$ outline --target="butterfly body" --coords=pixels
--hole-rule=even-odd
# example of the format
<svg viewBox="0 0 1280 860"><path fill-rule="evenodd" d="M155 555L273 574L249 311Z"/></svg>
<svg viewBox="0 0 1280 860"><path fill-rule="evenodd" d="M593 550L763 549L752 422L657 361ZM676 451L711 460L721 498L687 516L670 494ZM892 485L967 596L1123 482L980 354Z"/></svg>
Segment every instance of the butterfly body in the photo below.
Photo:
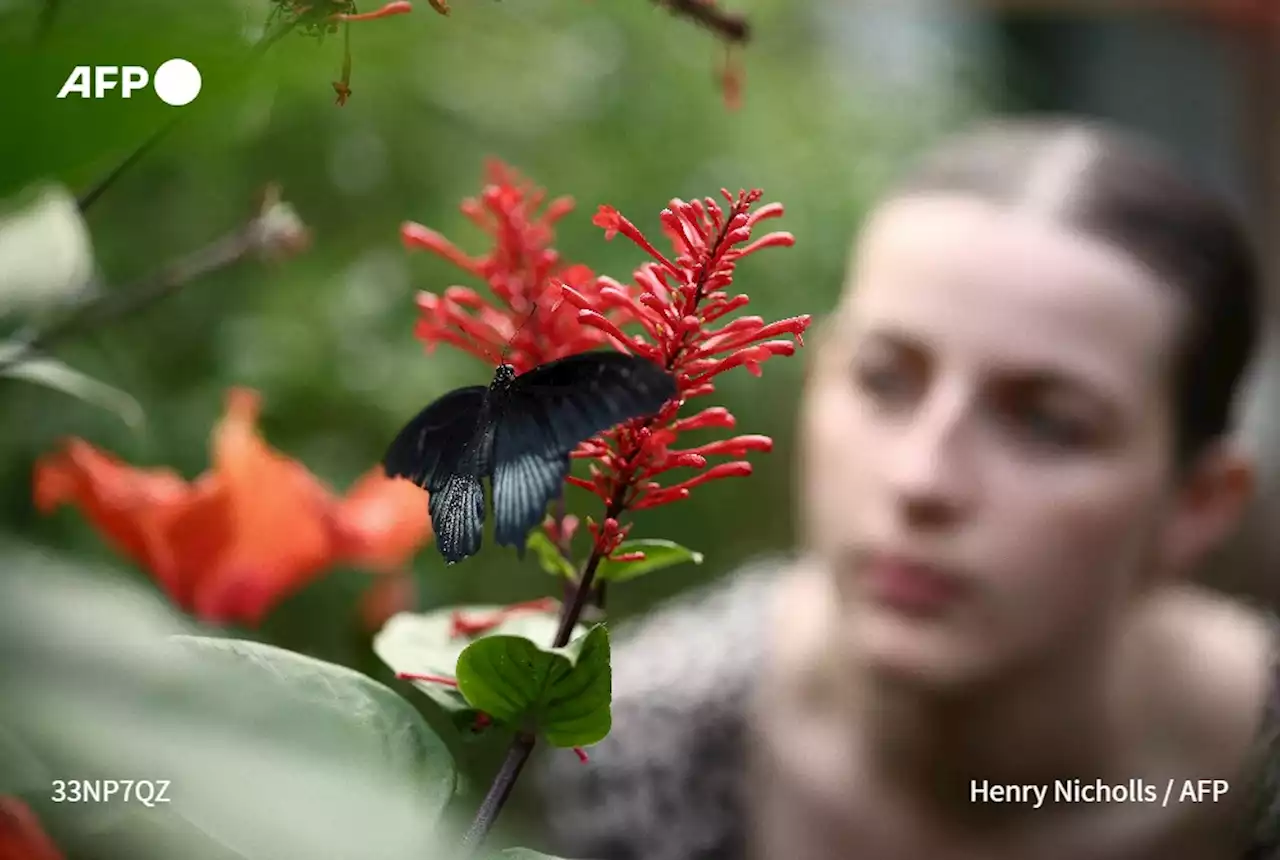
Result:
<svg viewBox="0 0 1280 860"><path fill-rule="evenodd" d="M489 386L470 386L449 392L426 407L401 430L384 455L383 466L388 476L408 478L429 492L429 509L438 549L450 565L476 553L480 548L486 509L482 479L491 480L497 544L514 547L522 556L527 533L543 519L547 504L561 495L570 466L570 453L582 442L625 421L656 414L678 391L672 375L647 359L611 352L581 353L541 365L518 375L510 364L500 364Z"/></svg>

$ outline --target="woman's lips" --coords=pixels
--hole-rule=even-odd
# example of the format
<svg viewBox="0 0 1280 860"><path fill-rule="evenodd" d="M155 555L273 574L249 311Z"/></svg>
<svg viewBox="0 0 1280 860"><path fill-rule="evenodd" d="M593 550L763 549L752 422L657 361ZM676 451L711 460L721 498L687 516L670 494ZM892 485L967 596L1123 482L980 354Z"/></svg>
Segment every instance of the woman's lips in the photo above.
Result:
<svg viewBox="0 0 1280 860"><path fill-rule="evenodd" d="M964 579L935 565L890 554L870 553L864 557L861 574L870 595L876 602L907 615L925 617L940 615L962 597L966 590Z"/></svg>

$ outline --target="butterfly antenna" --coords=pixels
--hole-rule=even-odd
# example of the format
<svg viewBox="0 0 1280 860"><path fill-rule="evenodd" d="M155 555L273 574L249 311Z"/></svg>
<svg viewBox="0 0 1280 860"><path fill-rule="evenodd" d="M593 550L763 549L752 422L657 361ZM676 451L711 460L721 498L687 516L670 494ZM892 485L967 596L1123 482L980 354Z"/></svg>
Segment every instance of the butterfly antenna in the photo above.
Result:
<svg viewBox="0 0 1280 860"><path fill-rule="evenodd" d="M528 323L532 320L536 313L538 306L536 299L532 308L528 315L512 335L504 347L501 360L501 363L505 364L508 355L515 339Z"/></svg>

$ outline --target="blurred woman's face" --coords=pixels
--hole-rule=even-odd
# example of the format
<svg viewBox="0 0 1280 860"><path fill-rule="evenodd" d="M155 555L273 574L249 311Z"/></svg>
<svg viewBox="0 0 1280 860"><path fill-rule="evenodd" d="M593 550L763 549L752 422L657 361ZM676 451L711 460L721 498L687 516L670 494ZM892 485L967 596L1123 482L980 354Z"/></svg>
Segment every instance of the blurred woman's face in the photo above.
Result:
<svg viewBox="0 0 1280 860"><path fill-rule="evenodd" d="M1122 252L1033 215L958 196L901 198L879 209L862 235L838 318L819 353L807 394L804 418L803 494L812 549L836 576L850 646L881 669L939 687L960 684L1095 641L1147 579L1158 574L1173 496L1170 370L1182 314L1177 297Z"/></svg>

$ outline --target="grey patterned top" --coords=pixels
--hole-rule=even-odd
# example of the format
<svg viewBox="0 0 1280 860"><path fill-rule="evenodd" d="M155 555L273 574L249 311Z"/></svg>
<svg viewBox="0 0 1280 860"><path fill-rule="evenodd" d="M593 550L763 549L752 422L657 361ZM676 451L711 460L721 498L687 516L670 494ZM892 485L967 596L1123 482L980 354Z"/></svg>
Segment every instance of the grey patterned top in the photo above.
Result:
<svg viewBox="0 0 1280 860"><path fill-rule="evenodd" d="M591 763L585 766L567 750L555 750L539 761L535 778L544 801L551 851L563 857L593 860L742 860L745 852L743 753L746 701L754 670L762 660L767 591L786 559L769 559L748 566L727 581L714 584L615 630L613 637L613 728L607 739L591 749ZM1258 779L1253 843L1240 860L1280 860L1280 663L1277 659L1272 693L1257 742Z"/></svg>

